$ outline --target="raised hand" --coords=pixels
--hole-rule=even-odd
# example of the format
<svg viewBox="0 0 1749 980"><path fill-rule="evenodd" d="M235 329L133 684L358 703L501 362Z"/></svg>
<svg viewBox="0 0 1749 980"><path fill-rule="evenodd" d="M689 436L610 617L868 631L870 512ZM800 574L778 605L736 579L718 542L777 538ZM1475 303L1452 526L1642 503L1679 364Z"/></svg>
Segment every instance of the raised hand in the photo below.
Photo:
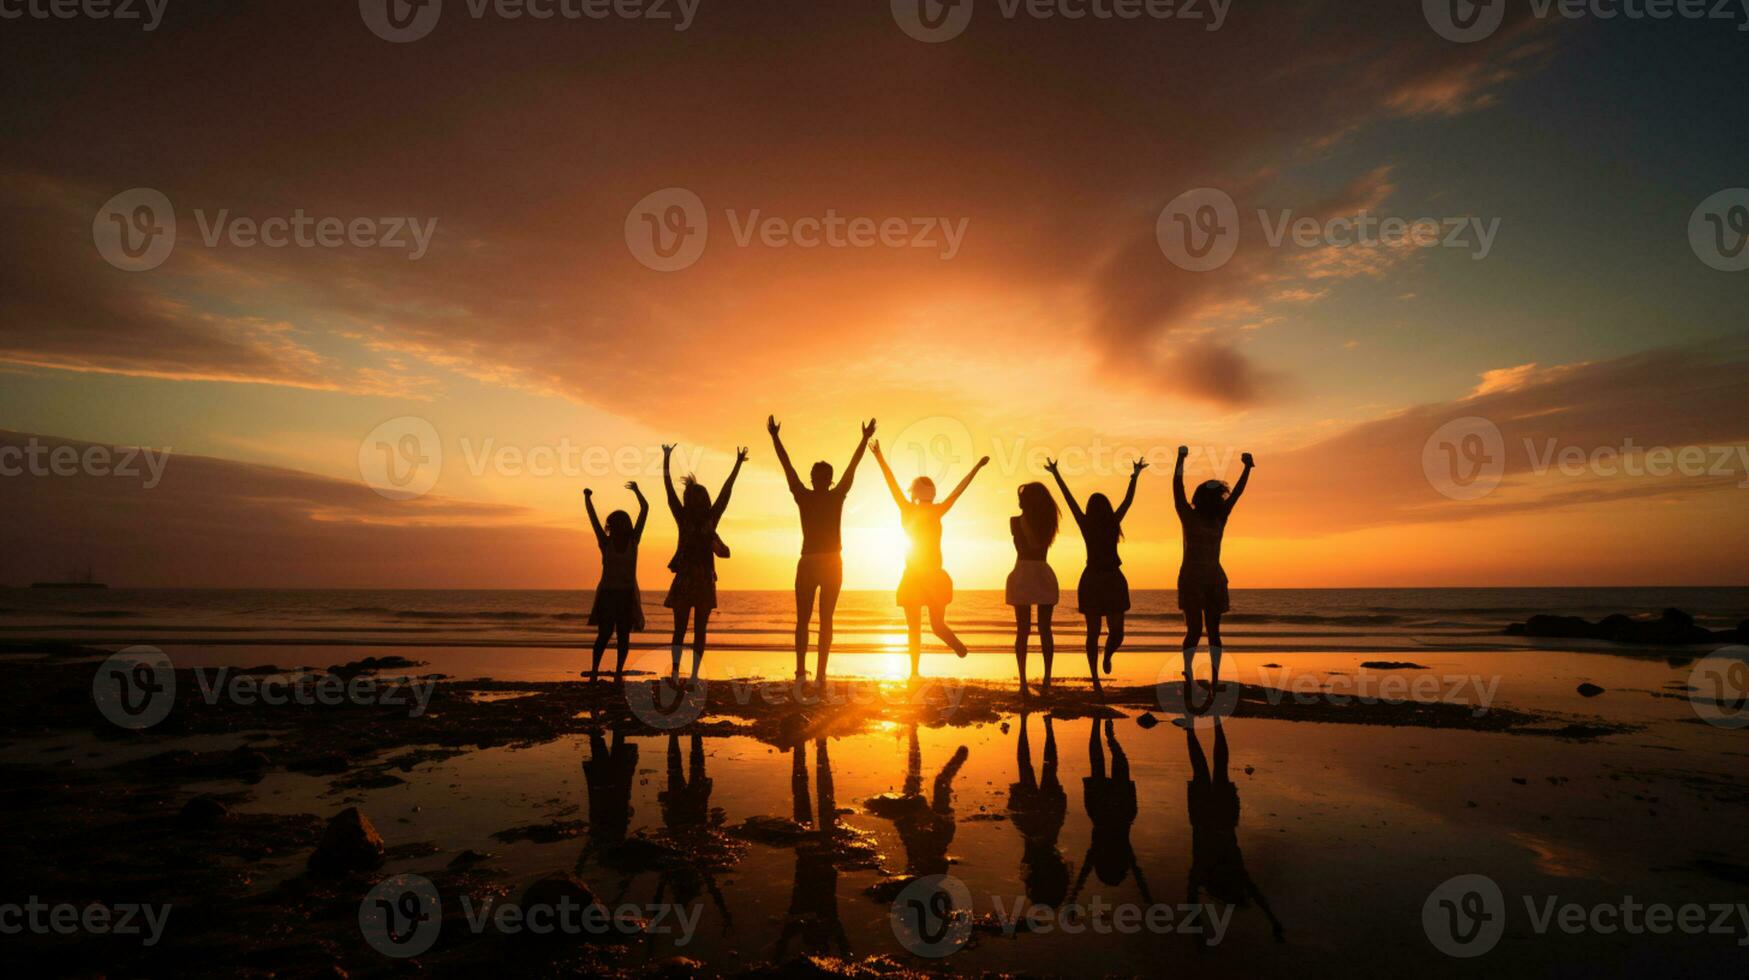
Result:
<svg viewBox="0 0 1749 980"><path fill-rule="evenodd" d="M625 488L638 495L642 495L637 482L634 480L626 482Z"/></svg>
<svg viewBox="0 0 1749 980"><path fill-rule="evenodd" d="M974 465L974 471L982 469L990 463L990 456L984 456Z"/></svg>
<svg viewBox="0 0 1749 980"><path fill-rule="evenodd" d="M1255 466L1253 455L1249 452L1244 452L1241 456L1241 461L1244 466L1248 468L1251 468Z"/></svg>
<svg viewBox="0 0 1749 980"><path fill-rule="evenodd" d="M670 457L677 444L664 444L661 446L665 460Z"/></svg>
<svg viewBox="0 0 1749 980"><path fill-rule="evenodd" d="M1139 458L1134 461L1132 475L1139 475L1150 465L1145 458Z"/></svg>
<svg viewBox="0 0 1749 980"><path fill-rule="evenodd" d="M1046 472L1054 476L1058 475L1059 471L1058 462L1056 459L1047 458L1045 464L1044 468Z"/></svg>
<svg viewBox="0 0 1749 980"><path fill-rule="evenodd" d="M775 419L775 415L768 415L767 429L769 434L775 437L779 434L780 424Z"/></svg>
<svg viewBox="0 0 1749 980"><path fill-rule="evenodd" d="M876 419L871 419L862 425L861 430L863 439L867 440L871 438L876 430Z"/></svg>
<svg viewBox="0 0 1749 980"><path fill-rule="evenodd" d="M1182 445L1178 447L1177 456L1178 460L1183 460L1187 458L1189 454L1189 447Z"/></svg>
<svg viewBox="0 0 1749 980"><path fill-rule="evenodd" d="M593 494L593 490L589 488L585 488L583 491L584 496L587 498L592 498Z"/></svg>
<svg viewBox="0 0 1749 980"><path fill-rule="evenodd" d="M736 457L736 461L737 465L745 462L749 457L749 449L746 447L738 447Z"/></svg>
<svg viewBox="0 0 1749 980"><path fill-rule="evenodd" d="M883 458L879 440L871 440L870 445L870 449L878 459Z"/></svg>

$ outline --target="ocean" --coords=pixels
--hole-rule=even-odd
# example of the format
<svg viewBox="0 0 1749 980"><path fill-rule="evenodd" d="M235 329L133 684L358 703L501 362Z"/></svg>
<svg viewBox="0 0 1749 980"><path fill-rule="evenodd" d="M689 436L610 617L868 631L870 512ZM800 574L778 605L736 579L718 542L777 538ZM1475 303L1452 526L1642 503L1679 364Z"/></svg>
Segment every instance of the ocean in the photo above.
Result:
<svg viewBox="0 0 1749 980"><path fill-rule="evenodd" d="M592 642L594 631L586 622L592 596L587 590L512 590L0 589L0 641L118 644L478 647L574 647ZM1310 589L1236 590L1224 632L1228 645L1254 651L1515 649L1528 641L1501 635L1506 625L1543 612L1598 618L1616 612L1654 614L1669 606L1687 610L1704 626L1727 629L1749 617L1749 587L1672 587L1664 588ZM793 594L781 591L724 591L710 627L712 651L782 652L791 648L795 616ZM887 652L904 647L904 618L889 592L845 592L837 610L835 652ZM949 622L976 653L1012 653L1013 619L1000 591L959 591L949 611ZM1126 651L1176 650L1183 630L1173 590L1136 590L1127 623ZM641 648L666 647L671 620L657 589L644 591L648 629L634 641ZM1060 643L1079 642L1083 630L1070 588L1056 614Z"/></svg>

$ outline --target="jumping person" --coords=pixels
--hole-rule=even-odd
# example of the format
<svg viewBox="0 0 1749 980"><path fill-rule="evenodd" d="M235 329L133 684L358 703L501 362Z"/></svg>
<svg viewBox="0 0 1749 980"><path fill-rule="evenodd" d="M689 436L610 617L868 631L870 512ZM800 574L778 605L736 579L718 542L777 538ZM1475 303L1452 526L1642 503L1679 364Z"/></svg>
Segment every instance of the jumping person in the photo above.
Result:
<svg viewBox="0 0 1749 980"><path fill-rule="evenodd" d="M1016 553L1016 564L1006 580L1005 602L1014 608L1016 627L1015 648L1021 697L1027 697L1027 660L1033 608L1037 608L1037 620L1044 671L1041 693L1048 694L1051 689L1054 642L1051 617L1059 598L1059 582L1047 559L1048 551L1058 532L1060 513L1057 503L1043 483L1031 482L1018 487L1018 503L1022 513L1011 518L1009 523Z"/></svg>
<svg viewBox="0 0 1749 980"><path fill-rule="evenodd" d="M637 483L633 481L624 485L636 496L640 509L635 524L623 509L609 513L604 527L597 515L591 489L584 489L586 509L601 554L602 572L587 623L599 629L594 643L592 665L587 675L591 684L597 683L601 662L610 638L617 634L616 683L622 681L629 652L629 633L645 630L645 620L636 576L639 544L645 528L649 506Z"/></svg>
<svg viewBox="0 0 1749 980"><path fill-rule="evenodd" d="M941 550L942 520L982 468L989 463L989 456L981 458L943 503L935 503L935 483L924 475L912 480L910 499L904 495L876 440L870 445L894 501L900 509L901 521L910 541L905 570L897 591L897 604L904 608L907 617L912 678L918 678L921 652L921 615L924 608L928 609L932 632L962 658L967 655L967 648L945 622L945 609L952 599L952 580L943 567Z"/></svg>
<svg viewBox="0 0 1749 980"><path fill-rule="evenodd" d="M1182 526L1183 558L1178 580L1177 598L1187 626L1183 649L1187 704L1192 690L1194 658L1206 627L1210 645L1211 679L1211 701L1218 690L1222 648L1219 619L1229 610L1228 579L1219 561L1225 526L1236 503L1245 491L1255 461L1249 452L1241 454L1243 469L1237 484L1230 490L1225 482L1214 478L1199 485L1188 502L1184 491L1184 469L1189 447L1179 446L1174 475L1174 502Z"/></svg>
<svg viewBox="0 0 1749 980"><path fill-rule="evenodd" d="M690 616L694 625L694 638L691 677L697 679L705 649L709 616L716 606L715 559L729 557L729 550L717 535L717 526L729 502L734 485L748 454L745 446L738 449L734 466L713 504L708 492L690 473L683 478L684 500L676 495L671 476L671 457L675 445L663 445L663 473L668 505L677 525L677 549L668 566L675 576L663 605L673 610L672 659L672 679L678 681L685 634Z"/></svg>
<svg viewBox="0 0 1749 980"><path fill-rule="evenodd" d="M820 617L816 680L825 680L833 632L833 619L843 580L841 525L843 506L858 467L877 425L873 419L862 425L862 438L837 486L832 484L833 466L825 461L816 462L810 469L811 488L801 483L779 435L780 425L774 416L768 416L768 430L791 492L800 512L803 534L801 556L797 564L795 579L796 613L795 644L796 664L795 675L798 682L806 679L805 661L809 624L818 591Z"/></svg>
<svg viewBox="0 0 1749 980"><path fill-rule="evenodd" d="M1060 473L1057 461L1047 459L1046 469L1054 477L1084 540L1088 560L1078 584L1078 606L1086 622L1086 655L1095 693L1103 700L1100 672L1111 673L1114 656L1123 643L1125 614L1130 607L1129 586L1121 568L1117 545L1123 538L1121 524L1133 502L1140 474L1148 465L1144 458L1135 460L1123 502L1114 510L1104 493L1094 493L1088 499L1085 513L1078 505ZM1107 635L1102 666L1098 661L1102 624Z"/></svg>

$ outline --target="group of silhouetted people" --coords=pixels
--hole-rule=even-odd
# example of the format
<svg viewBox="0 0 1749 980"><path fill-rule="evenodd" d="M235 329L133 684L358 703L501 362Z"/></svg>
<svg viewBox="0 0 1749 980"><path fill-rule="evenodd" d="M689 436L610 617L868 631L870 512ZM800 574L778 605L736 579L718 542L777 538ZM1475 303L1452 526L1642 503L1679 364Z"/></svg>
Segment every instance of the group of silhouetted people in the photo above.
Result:
<svg viewBox="0 0 1749 980"><path fill-rule="evenodd" d="M932 632L961 658L968 650L945 620L954 589L942 557L943 520L990 458L982 457L941 502L932 479L918 475L904 491L874 437L875 420L863 424L860 441L842 477L834 484L834 467L823 460L814 464L804 485L783 444L777 419L770 417L767 428L802 520L803 540L796 571L795 677L805 682L808 633L816 605L819 618L815 679L825 679L833 636L833 619L843 580L841 521L844 503L866 449L874 451L910 545L895 600L906 614L912 677L919 676L923 616L926 610ZM1179 447L1174 474L1174 504L1182 526L1183 560L1178 579L1178 604L1185 617L1184 679L1192 682L1194 658L1206 633L1213 682L1218 685L1222 648L1220 621L1229 608L1228 580L1219 556L1227 520L1246 488L1254 462L1250 453L1242 454L1243 471L1235 486L1209 479L1187 497L1183 480L1188 447ZM693 626L691 677L696 678L703 658L710 615L716 606L716 559L731 555L716 531L749 450L740 448L732 471L715 498L691 475L682 478L683 493L676 495L671 474L672 445L663 446L663 473L668 505L677 527L677 547L668 567L674 579L663 604L673 611L672 676L678 680L688 624ZM1086 658L1095 693L1103 698L1100 673L1109 674L1122 644L1130 596L1118 548L1146 460L1135 460L1121 504L1096 491L1080 505L1052 459L1045 465L1075 521L1086 550L1086 565L1077 584L1077 606L1086 623ZM1005 598L1016 614L1015 650L1021 693L1028 693L1028 646L1036 624L1043 661L1042 693L1051 691L1054 651L1053 614L1060 597L1058 579L1047 558L1058 533L1060 509L1044 482L1028 482L1018 488L1019 513L1008 522L1017 560L1006 581ZM588 622L598 630L589 678L596 681L607 645L617 637L617 677L623 679L630 633L646 626L636 577L637 553L649 508L635 481L626 484L640 503L636 522L624 511L611 512L604 525L596 515L592 491L585 490L586 508L601 551L603 571Z"/></svg>

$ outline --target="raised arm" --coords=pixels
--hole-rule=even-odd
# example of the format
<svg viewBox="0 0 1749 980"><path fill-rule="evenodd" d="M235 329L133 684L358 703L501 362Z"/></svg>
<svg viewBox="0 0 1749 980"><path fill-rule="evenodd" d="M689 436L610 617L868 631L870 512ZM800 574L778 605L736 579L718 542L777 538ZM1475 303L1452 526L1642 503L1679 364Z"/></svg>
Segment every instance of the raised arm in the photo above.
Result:
<svg viewBox="0 0 1749 980"><path fill-rule="evenodd" d="M794 468L780 437L780 424L776 421L774 416L768 416L768 430L774 445L775 452L784 471L787 483L792 494L801 494L805 489Z"/></svg>
<svg viewBox="0 0 1749 980"><path fill-rule="evenodd" d="M840 494L847 493L853 483L855 474L876 428L876 421L872 419L863 424L861 441L850 460L843 475L837 485L836 489Z"/></svg>
<svg viewBox="0 0 1749 980"><path fill-rule="evenodd" d="M639 503L639 510L634 527L634 539L640 539L645 527L649 509L649 504L636 481L629 481L625 486L633 493Z"/></svg>
<svg viewBox="0 0 1749 980"><path fill-rule="evenodd" d="M1251 453L1247 452L1242 454L1243 469L1240 477L1228 497L1227 504L1228 514L1233 509L1248 485L1248 481L1255 464Z"/></svg>
<svg viewBox="0 0 1749 980"><path fill-rule="evenodd" d="M880 467L894 502L902 509L906 506L908 502L901 489L882 452L878 441L873 441L870 445L875 458Z"/></svg>
<svg viewBox="0 0 1749 980"><path fill-rule="evenodd" d="M976 476L989 462L989 456L981 458L955 488L941 506L941 510L944 514L951 509Z"/></svg>
<svg viewBox="0 0 1749 980"><path fill-rule="evenodd" d="M584 492L586 512L595 535L598 545L605 545L606 535L593 503L593 490L585 488Z"/></svg>
<svg viewBox="0 0 1749 980"><path fill-rule="evenodd" d="M1053 476L1061 494L1065 501L1078 527L1082 526L1084 519L1084 515L1066 483L1061 476L1057 461L1053 459L1046 459L1046 470Z"/></svg>
<svg viewBox="0 0 1749 980"><path fill-rule="evenodd" d="M1133 503L1140 474L1149 465L1145 459L1138 459L1134 462L1132 472L1124 498L1114 513L1117 520L1120 524Z"/></svg>
<svg viewBox="0 0 1749 980"><path fill-rule="evenodd" d="M736 481L744 463L748 457L749 452L746 447L739 447L737 451L736 460L731 472L718 494L712 509L713 521L720 520L728 505Z"/></svg>
<svg viewBox="0 0 1749 980"><path fill-rule="evenodd" d="M1174 502L1177 513L1182 516L1188 512L1189 508L1184 489L1184 465L1189 452L1188 446L1180 446L1178 450L1173 477Z"/></svg>
<svg viewBox="0 0 1749 980"><path fill-rule="evenodd" d="M665 444L662 446L663 452L663 477L665 486L667 503L673 516L678 520L681 512L681 502L675 491L671 477L671 457L675 444Z"/></svg>

